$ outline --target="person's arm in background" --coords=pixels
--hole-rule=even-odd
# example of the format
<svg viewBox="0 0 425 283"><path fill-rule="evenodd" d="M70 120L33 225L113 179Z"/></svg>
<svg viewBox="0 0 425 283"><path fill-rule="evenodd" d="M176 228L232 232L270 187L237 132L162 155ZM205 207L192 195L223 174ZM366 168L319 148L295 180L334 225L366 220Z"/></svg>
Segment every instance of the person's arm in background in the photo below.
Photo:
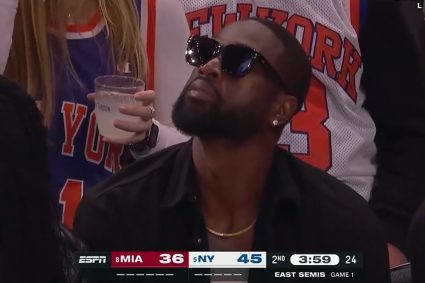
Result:
<svg viewBox="0 0 425 283"><path fill-rule="evenodd" d="M14 25L14 21L18 4L18 0L0 0L0 33L1 37L0 44L0 74L3 74L8 60L9 52L11 46L12 40L12 36Z"/></svg>
<svg viewBox="0 0 425 283"><path fill-rule="evenodd" d="M158 126L159 130L156 146L141 152L132 152L133 157L139 158L157 151L169 146L185 141L189 138L175 129L171 120L172 107L178 96L182 90L193 68L186 63L184 55L187 39L189 35L189 28L187 22L181 3L177 0L158 0L154 1L144 0L144 5L155 3L156 16L155 17L155 33L154 44L150 40L153 40L149 35L145 36L148 55L149 59L152 60L149 54L153 44L154 48L154 88L156 93L155 104L155 118L154 123ZM141 15L142 21L142 33L145 25L145 33L152 31L152 23L147 23L149 10L152 6L144 11L146 13Z"/></svg>
<svg viewBox="0 0 425 283"><path fill-rule="evenodd" d="M406 261L406 241L407 232L412 216L419 205L425 198L425 186L423 180L423 163L425 159L425 25L422 12L414 1L372 0L368 2L368 17L360 37L360 44L365 67L362 82L366 92L366 106L376 124L377 132L375 140L378 148L377 162L378 168L375 185L372 191L370 205L380 219L386 233L390 257L390 264L393 266Z"/></svg>

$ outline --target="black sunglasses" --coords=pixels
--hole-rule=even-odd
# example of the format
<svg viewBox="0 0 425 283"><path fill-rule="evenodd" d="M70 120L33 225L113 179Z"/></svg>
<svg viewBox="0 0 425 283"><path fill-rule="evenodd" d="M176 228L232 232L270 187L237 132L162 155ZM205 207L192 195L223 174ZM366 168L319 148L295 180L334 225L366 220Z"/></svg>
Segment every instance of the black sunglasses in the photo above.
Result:
<svg viewBox="0 0 425 283"><path fill-rule="evenodd" d="M185 54L187 63L193 66L198 67L204 65L214 58L220 56L221 66L223 72L234 77L242 77L248 74L257 60L279 85L288 93L288 89L277 72L260 53L246 46L231 44L223 46L216 40L203 36L194 36L190 36L187 42L187 48Z"/></svg>

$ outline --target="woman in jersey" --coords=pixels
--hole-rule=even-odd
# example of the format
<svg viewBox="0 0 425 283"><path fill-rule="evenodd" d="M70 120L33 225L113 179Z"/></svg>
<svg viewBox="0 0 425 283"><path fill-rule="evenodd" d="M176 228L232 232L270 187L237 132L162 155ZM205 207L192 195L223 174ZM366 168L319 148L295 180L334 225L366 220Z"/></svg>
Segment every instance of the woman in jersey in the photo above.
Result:
<svg viewBox="0 0 425 283"><path fill-rule="evenodd" d="M64 223L68 227L72 227L74 212L85 190L93 186L121 168L120 160L127 150L129 144L138 144L138 150L145 149L144 141L147 133L152 128L157 141L145 148L151 151L159 149L185 139L171 127L170 109L175 95L177 95L190 71L181 55L184 51L188 30L183 11L178 0L122 0L118 1L96 0L20 0L15 22L13 41L5 74L25 87L30 94L39 101L39 106L48 129L49 149L49 159L51 170L51 187ZM151 90L141 92L136 95L137 99L143 102L143 106L121 109L124 113L141 117L139 122L115 124L116 126L135 134L127 140L116 141L102 139L97 130L95 116L93 111L94 103L86 96L94 90L93 81L97 76L116 73L117 66L131 65L132 75L147 80L147 89L155 89L158 96ZM155 116L159 121L151 119L153 112L149 106L155 103L156 111ZM159 132L152 126L153 122L159 128Z"/></svg>

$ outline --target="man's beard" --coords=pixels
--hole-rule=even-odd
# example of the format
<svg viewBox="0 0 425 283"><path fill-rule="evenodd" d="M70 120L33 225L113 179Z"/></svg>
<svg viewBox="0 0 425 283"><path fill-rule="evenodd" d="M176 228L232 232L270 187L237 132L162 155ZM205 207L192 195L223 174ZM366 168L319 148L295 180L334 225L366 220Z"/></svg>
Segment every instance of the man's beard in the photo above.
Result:
<svg viewBox="0 0 425 283"><path fill-rule="evenodd" d="M172 119L175 127L187 135L208 139L213 138L221 138L242 141L252 136L258 132L262 123L261 113L256 112L257 109L246 109L238 108L226 109L220 94L207 79L201 78L196 78L206 80L215 91L216 99L212 102L201 101L188 98L187 93L190 83L184 88L173 107L172 114Z"/></svg>

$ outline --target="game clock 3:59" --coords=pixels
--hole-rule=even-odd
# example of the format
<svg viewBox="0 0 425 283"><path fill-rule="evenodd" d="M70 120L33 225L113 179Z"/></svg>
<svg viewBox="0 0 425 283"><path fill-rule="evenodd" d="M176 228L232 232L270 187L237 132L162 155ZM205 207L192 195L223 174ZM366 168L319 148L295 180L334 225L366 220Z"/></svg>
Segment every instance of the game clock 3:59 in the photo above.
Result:
<svg viewBox="0 0 425 283"><path fill-rule="evenodd" d="M332 266L338 265L338 264L340 260L338 255L334 254L294 254L290 256L290 261L292 265L300 266L304 265L305 266L325 265Z"/></svg>

